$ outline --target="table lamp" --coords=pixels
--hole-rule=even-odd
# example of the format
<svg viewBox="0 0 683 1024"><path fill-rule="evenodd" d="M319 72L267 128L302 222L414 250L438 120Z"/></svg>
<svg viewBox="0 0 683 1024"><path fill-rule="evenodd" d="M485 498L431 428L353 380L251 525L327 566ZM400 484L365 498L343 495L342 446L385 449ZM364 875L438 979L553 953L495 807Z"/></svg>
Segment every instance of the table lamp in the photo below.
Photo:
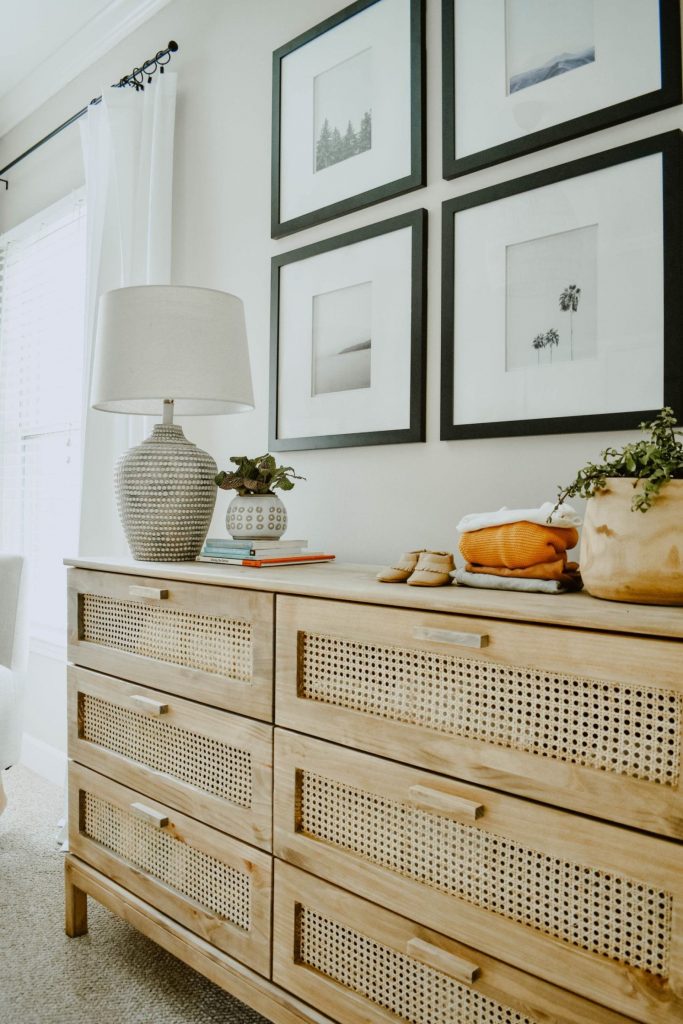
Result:
<svg viewBox="0 0 683 1024"><path fill-rule="evenodd" d="M107 412L153 415L163 411L163 420L143 442L120 457L115 470L117 503L127 541L134 559L156 561L189 561L198 555L208 531L216 499L215 475L218 469L211 456L186 439L181 427L173 424L173 415L211 415L248 411L254 406L243 306L241 299L220 291L195 287L146 285L113 290L102 295L99 306L91 401L93 408Z"/></svg>

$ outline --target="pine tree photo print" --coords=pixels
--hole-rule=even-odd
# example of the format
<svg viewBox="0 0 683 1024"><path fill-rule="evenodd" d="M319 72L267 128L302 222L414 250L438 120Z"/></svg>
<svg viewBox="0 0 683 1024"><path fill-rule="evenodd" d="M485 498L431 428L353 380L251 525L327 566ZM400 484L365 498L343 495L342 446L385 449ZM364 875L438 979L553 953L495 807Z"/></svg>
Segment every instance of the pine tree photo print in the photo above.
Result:
<svg viewBox="0 0 683 1024"><path fill-rule="evenodd" d="M315 77L314 88L315 173L372 149L371 49L367 49Z"/></svg>

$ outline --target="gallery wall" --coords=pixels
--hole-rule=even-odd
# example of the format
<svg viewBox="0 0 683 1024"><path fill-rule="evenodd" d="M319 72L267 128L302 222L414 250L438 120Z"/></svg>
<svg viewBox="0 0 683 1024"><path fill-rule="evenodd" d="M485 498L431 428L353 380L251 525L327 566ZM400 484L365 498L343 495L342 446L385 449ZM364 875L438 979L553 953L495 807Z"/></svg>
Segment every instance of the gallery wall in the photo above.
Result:
<svg viewBox="0 0 683 1024"><path fill-rule="evenodd" d="M224 467L230 454L259 454L268 444L269 322L270 257L420 207L429 211L427 414L427 443L281 453L307 479L286 496L291 536L308 538L312 549L327 548L345 562L388 564L404 550L424 547L457 550L456 522L467 512L539 504L554 497L558 483L570 480L578 467L608 444L623 443L635 434L586 433L441 442L439 438L440 364L440 213L443 200L683 125L683 108L674 108L446 182L441 175L441 8L439 0L427 0L427 187L275 241L270 236L271 51L344 6L341 0L174 0L165 8L0 141L0 167L147 56L175 38L181 47L172 64L179 77L174 172L173 282L224 289L240 296L245 304L256 406L252 414L187 420L185 431ZM9 192L0 194L0 233L83 183L78 128L74 126L11 172ZM31 681L29 731L46 743L63 749L63 728L37 712L46 689L63 688L62 669L46 671L43 664ZM219 492L212 533L220 534L230 494Z"/></svg>

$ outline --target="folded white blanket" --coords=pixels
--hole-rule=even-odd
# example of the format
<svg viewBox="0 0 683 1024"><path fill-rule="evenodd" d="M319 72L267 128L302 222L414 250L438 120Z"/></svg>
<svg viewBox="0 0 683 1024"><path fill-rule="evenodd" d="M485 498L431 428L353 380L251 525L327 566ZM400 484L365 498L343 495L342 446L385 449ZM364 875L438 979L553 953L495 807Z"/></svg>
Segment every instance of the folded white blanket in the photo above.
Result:
<svg viewBox="0 0 683 1024"><path fill-rule="evenodd" d="M473 513L464 516L457 525L456 529L462 533L471 532L485 528L523 521L555 527L579 527L582 521L581 517L571 505L565 503L561 504L553 514L554 503L546 502L537 508L511 509L504 507L495 512Z"/></svg>
<svg viewBox="0 0 683 1024"><path fill-rule="evenodd" d="M568 590L561 581L511 577L500 577L483 573L471 573L463 569L456 569L449 574L461 585L485 589L493 589L554 594L562 593Z"/></svg>

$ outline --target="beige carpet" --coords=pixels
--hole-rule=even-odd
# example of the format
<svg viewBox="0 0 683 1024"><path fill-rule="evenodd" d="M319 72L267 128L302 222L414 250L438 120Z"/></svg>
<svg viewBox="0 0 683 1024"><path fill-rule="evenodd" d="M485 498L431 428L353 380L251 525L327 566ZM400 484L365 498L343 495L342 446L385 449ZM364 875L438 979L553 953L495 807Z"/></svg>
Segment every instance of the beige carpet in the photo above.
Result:
<svg viewBox="0 0 683 1024"><path fill-rule="evenodd" d="M9 805L0 818L0 1021L4 1024L221 1024L266 1024L265 1020L139 934L94 901L89 900L89 934L70 940L63 933L63 857L54 844L55 824L62 813L62 791L20 766L5 774Z"/></svg>

